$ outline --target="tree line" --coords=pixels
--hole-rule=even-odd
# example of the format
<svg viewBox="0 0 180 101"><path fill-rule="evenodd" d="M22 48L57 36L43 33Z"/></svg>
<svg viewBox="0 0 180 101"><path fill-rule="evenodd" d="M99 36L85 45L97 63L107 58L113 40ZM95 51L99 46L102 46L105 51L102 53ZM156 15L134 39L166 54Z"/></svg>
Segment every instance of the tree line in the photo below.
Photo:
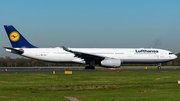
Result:
<svg viewBox="0 0 180 101"><path fill-rule="evenodd" d="M53 63L40 61L32 59L24 58L25 57L13 59L9 56L4 57L6 58L1 57L0 60L0 67L53 67L51 66L55 67L66 66L68 67L71 66L77 67L75 66L84 66L87 64L83 64L69 63ZM178 58L172 61L164 63L161 64L164 66L180 66L180 53L175 54L179 57ZM151 66L156 66L159 64L122 64L122 66L148 66L146 65Z"/></svg>

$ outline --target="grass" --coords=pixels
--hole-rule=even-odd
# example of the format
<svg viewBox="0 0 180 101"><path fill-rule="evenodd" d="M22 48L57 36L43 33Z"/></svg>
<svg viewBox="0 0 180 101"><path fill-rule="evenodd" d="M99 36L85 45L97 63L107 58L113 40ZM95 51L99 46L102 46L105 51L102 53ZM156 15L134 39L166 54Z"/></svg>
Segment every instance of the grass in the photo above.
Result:
<svg viewBox="0 0 180 101"><path fill-rule="evenodd" d="M71 75L66 75L61 73L53 75L54 74L0 74L0 101L10 101L8 100L18 101L20 100L33 101L41 100L46 101L52 100L69 101L63 96L68 96L75 97L82 101L105 101L103 100L110 101L117 101L121 100L126 101L145 101L143 100L150 101L160 101L158 100L170 101L168 100L176 101L180 100L179 96L180 94L180 84L177 83L180 78L180 72L117 72L113 73L74 73Z"/></svg>

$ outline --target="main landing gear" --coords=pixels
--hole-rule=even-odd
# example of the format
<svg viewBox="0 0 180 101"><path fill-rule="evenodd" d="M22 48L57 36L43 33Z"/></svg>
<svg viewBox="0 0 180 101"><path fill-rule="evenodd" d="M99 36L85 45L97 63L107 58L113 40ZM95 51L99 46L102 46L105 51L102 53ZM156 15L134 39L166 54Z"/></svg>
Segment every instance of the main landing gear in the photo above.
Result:
<svg viewBox="0 0 180 101"><path fill-rule="evenodd" d="M161 69L161 63L158 64L158 69Z"/></svg>
<svg viewBox="0 0 180 101"><path fill-rule="evenodd" d="M95 67L93 66L86 66L85 69L95 69Z"/></svg>
<svg viewBox="0 0 180 101"><path fill-rule="evenodd" d="M92 60L90 61L89 62L89 66L86 66L85 69L95 69L95 67L93 65L96 63L94 62L96 61Z"/></svg>

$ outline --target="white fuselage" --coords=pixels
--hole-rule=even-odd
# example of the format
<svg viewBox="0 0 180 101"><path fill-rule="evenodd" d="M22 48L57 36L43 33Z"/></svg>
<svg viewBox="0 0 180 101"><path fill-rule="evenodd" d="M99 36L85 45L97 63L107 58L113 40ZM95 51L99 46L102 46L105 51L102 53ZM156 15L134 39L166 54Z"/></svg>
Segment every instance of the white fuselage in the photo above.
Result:
<svg viewBox="0 0 180 101"><path fill-rule="evenodd" d="M70 49L75 51L84 52L100 56L108 57L114 59L120 59L122 63L160 63L170 61L176 59L177 57L176 55L169 51L161 49L154 49L148 48L150 49L140 48L101 48L70 48ZM59 48L22 48L24 51L23 55L22 53L21 55L26 57L44 61L53 62L58 62L56 63L65 62L70 62L81 63L85 63L85 61L84 60L77 57L72 53L66 51L61 48L57 47ZM8 49L5 50L9 51Z"/></svg>

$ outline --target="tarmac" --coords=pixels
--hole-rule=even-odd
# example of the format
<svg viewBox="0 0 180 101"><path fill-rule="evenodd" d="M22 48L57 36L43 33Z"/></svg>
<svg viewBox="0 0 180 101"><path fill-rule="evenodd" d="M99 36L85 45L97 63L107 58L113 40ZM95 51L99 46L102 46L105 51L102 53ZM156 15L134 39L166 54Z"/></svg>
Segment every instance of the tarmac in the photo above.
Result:
<svg viewBox="0 0 180 101"><path fill-rule="evenodd" d="M110 70L106 69L100 70L102 69L88 70L77 70L81 68L71 67L0 67L0 74L11 74L16 73L14 74L21 73L53 73L54 70L56 74L57 73L65 73L65 71L72 71L72 73L96 73L100 72L98 73L105 72L180 72L180 69L120 69L114 70L116 69Z"/></svg>

